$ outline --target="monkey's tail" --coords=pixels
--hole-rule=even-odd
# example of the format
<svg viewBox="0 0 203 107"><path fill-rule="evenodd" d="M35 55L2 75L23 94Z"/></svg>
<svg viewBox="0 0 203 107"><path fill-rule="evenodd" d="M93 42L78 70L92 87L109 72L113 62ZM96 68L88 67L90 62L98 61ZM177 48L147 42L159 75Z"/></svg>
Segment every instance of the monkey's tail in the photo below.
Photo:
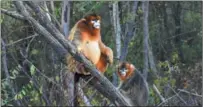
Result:
<svg viewBox="0 0 203 107"><path fill-rule="evenodd" d="M79 74L75 72L74 75L74 84L75 82L74 87L74 96L75 94L74 101L74 106L77 107L79 106L78 98L78 94L81 94L77 92L79 92L79 88L78 90L79 86L79 82L80 78L84 75L83 74Z"/></svg>

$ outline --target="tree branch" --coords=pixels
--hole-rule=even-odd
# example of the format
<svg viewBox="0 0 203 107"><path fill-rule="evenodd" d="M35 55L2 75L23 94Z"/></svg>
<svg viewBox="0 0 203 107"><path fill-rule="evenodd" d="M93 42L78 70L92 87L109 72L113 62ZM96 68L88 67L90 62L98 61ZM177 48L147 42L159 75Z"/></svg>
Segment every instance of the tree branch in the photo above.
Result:
<svg viewBox="0 0 203 107"><path fill-rule="evenodd" d="M5 44L3 40L1 40L2 46L2 48L3 54L1 54L2 56L2 62L4 70L6 75L6 79L9 85L10 90L11 88L12 94L13 95L17 94L16 93L13 87L11 86L14 84L11 83L10 76L7 64L7 60L6 49ZM17 104L19 107L21 104L18 100L14 102L18 103Z"/></svg>
<svg viewBox="0 0 203 107"><path fill-rule="evenodd" d="M78 93L77 93L80 99L84 99L82 101L84 102L85 106L92 106L89 100L85 95L80 85L80 82L78 85Z"/></svg>
<svg viewBox="0 0 203 107"><path fill-rule="evenodd" d="M11 43L5 45L8 46L13 45L22 41L25 40L38 36L40 35L37 34L33 34L35 35L29 36L25 38L20 39Z"/></svg>
<svg viewBox="0 0 203 107"><path fill-rule="evenodd" d="M193 93L190 92L182 89L178 89L178 91L185 93L190 94L194 96L201 97L202 99L202 95L197 94Z"/></svg>
<svg viewBox="0 0 203 107"><path fill-rule="evenodd" d="M137 8L138 2L140 1L134 1L134 5L133 6L131 14L132 13L133 14L133 18L130 19L126 24L126 29L127 33L125 37L121 53L120 60L121 61L125 61L126 57L128 53L128 46L130 42L135 35L134 35L136 32L135 27L136 29L136 26L135 21L136 23L135 19Z"/></svg>
<svg viewBox="0 0 203 107"><path fill-rule="evenodd" d="M9 11L2 8L1 7L1 12L5 14L14 18L22 20L26 20L23 16L19 14L15 11Z"/></svg>
<svg viewBox="0 0 203 107"><path fill-rule="evenodd" d="M160 94L160 92L154 84L153 83L153 88L154 90L160 98L162 102L165 102L165 98Z"/></svg>

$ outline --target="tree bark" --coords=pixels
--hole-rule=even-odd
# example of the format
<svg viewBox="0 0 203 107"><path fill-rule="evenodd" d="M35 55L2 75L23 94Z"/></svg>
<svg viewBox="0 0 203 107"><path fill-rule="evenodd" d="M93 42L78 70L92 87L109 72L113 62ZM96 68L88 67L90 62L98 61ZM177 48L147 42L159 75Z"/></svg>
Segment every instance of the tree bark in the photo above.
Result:
<svg viewBox="0 0 203 107"><path fill-rule="evenodd" d="M74 73L67 70L66 75L68 76L64 78L66 79L65 83L68 91L67 95L68 93L68 99L67 99L69 103L69 106L76 106L74 102L77 102L73 100L77 100L78 99L77 96L78 92L77 88L78 88L74 80L75 80L75 75ZM70 7L69 3L70 1L63 0L65 1L63 1L62 16L61 23L63 30L64 35L67 36L68 34L69 28L70 24L69 26L70 11Z"/></svg>
<svg viewBox="0 0 203 107"><path fill-rule="evenodd" d="M175 25L175 35L177 35L181 34L181 6L180 1L178 2L173 4L173 9L172 7L174 21ZM180 61L184 63L184 56L183 58L184 55L182 51L181 45L182 45L181 37L180 36L176 36L174 39L175 47L176 45L177 49L180 59Z"/></svg>
<svg viewBox="0 0 203 107"><path fill-rule="evenodd" d="M80 84L79 83L77 89L78 87L78 93L77 93L79 98L82 99L83 103L84 101L85 106L92 106L88 98L86 97Z"/></svg>
<svg viewBox="0 0 203 107"><path fill-rule="evenodd" d="M25 21L26 19L21 15L14 11L9 11L1 8L1 12L5 14L14 18L19 19Z"/></svg>
<svg viewBox="0 0 203 107"><path fill-rule="evenodd" d="M113 22L115 34L116 36L115 35L116 43L116 53L117 53L116 57L119 59L120 58L121 48L121 29L119 21L120 23L119 12L118 2L114 2L116 3L113 3Z"/></svg>
<svg viewBox="0 0 203 107"><path fill-rule="evenodd" d="M126 23L127 29L126 27L127 33L125 37L127 38L124 39L123 48L122 46L122 51L120 59L120 61L125 61L126 59L126 58L128 51L128 46L131 40L136 32L135 27L136 29L135 18L135 17L137 9L138 1L134 1L134 4L132 10L132 15L133 13L134 17Z"/></svg>
<svg viewBox="0 0 203 107"><path fill-rule="evenodd" d="M119 59L120 57L121 51L120 53L121 49L121 29L119 21L120 23L119 12L118 2L116 1L117 2L113 3L113 10L112 14L113 18L112 17L113 21L114 30L116 45L116 58ZM118 84L118 78L116 74L116 72L114 72L113 75L113 82L116 87Z"/></svg>
<svg viewBox="0 0 203 107"><path fill-rule="evenodd" d="M46 13L47 16L50 21L51 21L51 15L50 17L49 12L46 1L43 1L43 5L45 9Z"/></svg>
<svg viewBox="0 0 203 107"><path fill-rule="evenodd" d="M64 34L67 38L69 33L70 19L70 1L64 0L63 3L62 13L61 24L63 31Z"/></svg>
<svg viewBox="0 0 203 107"><path fill-rule="evenodd" d="M142 4L142 8L144 12L143 15L144 19L143 20L143 34L144 32L143 39L144 37L143 41L144 39L143 44L144 59L144 66L143 75L146 80L147 78L149 66L148 56L149 52L147 51L149 51L148 42L149 37L148 24L148 13L149 1L143 1Z"/></svg>

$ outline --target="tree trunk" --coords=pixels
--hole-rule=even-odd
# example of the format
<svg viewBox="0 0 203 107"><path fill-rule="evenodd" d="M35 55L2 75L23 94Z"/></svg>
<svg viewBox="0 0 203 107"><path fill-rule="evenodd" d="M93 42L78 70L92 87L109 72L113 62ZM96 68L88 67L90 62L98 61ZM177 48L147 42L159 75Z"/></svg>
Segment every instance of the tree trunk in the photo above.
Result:
<svg viewBox="0 0 203 107"><path fill-rule="evenodd" d="M119 59L120 58L121 48L121 29L120 25L119 12L118 2L114 2L116 3L113 3L113 20L114 30L116 37L115 35L116 43L116 53L117 53L116 57Z"/></svg>
<svg viewBox="0 0 203 107"><path fill-rule="evenodd" d="M143 34L144 32L143 39L144 37L143 41L144 39L143 44L144 59L144 66L143 75L146 80L147 78L149 66L148 56L149 52L147 51L149 51L148 42L149 37L148 24L148 13L149 1L143 1L142 4L142 8L144 12L143 15L144 19L143 20Z"/></svg>
<svg viewBox="0 0 203 107"><path fill-rule="evenodd" d="M63 31L64 35L67 37L68 37L69 31L70 27L69 29L70 23L70 1L64 0L63 2L62 15L61 24Z"/></svg>
<svg viewBox="0 0 203 107"><path fill-rule="evenodd" d="M112 14L113 18L112 17L113 21L114 30L116 45L116 58L119 59L120 57L121 51L120 53L121 49L121 31L120 22L119 13L119 9L118 2L114 2L116 3L113 3L113 10ZM114 72L113 75L113 82L116 87L118 84L118 78L116 74L116 72ZM117 62L116 60L115 62Z"/></svg>
<svg viewBox="0 0 203 107"><path fill-rule="evenodd" d="M67 88L68 92L67 94L68 96L68 106L76 106L77 104L77 97L78 91L77 89L78 87L74 80L75 80L75 75L74 73L67 70L66 71L67 78L66 76L65 80L66 78L65 84ZM70 24L69 26L70 12L70 1L68 1L64 0L63 2L62 15L61 23L63 30L64 34L67 38L68 35L69 29Z"/></svg>
<svg viewBox="0 0 203 107"><path fill-rule="evenodd" d="M173 15L175 26L175 35L181 34L181 6L180 2L176 2L178 3L174 3L173 5L172 12L173 10ZM175 45L177 48L178 53L180 58L180 61L184 63L184 59L182 50L181 46L182 44L181 37L180 36L176 36L174 39Z"/></svg>
<svg viewBox="0 0 203 107"><path fill-rule="evenodd" d="M137 9L138 1L134 1L134 5L133 6L132 11L129 11L134 15L133 18L131 20L127 21L126 25L127 27L126 26L127 33L125 37L122 49L121 58L120 56L120 61L125 61L126 59L126 58L128 51L128 46L131 40L136 32L135 27L136 29L135 18Z"/></svg>

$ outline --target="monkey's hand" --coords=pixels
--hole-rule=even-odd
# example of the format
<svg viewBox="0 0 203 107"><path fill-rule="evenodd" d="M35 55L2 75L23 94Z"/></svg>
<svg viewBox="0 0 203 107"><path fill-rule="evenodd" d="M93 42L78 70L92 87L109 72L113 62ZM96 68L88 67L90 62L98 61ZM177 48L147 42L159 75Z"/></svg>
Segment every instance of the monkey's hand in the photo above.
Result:
<svg viewBox="0 0 203 107"><path fill-rule="evenodd" d="M113 62L113 52L111 48L107 47L106 48L105 55L106 53L108 63L112 64Z"/></svg>
<svg viewBox="0 0 203 107"><path fill-rule="evenodd" d="M113 53L112 49L106 46L101 40L100 38L99 45L100 49L103 54L107 56L107 62L111 64L113 63Z"/></svg>

